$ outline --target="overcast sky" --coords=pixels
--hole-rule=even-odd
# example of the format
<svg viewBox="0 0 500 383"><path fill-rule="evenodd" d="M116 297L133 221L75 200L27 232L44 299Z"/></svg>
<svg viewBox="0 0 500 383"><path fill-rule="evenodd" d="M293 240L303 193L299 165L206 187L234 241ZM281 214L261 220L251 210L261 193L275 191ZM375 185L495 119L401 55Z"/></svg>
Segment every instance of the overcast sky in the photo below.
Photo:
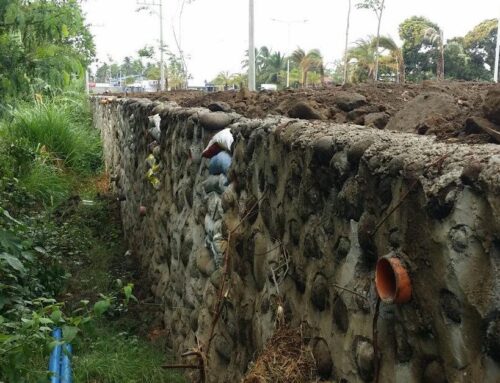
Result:
<svg viewBox="0 0 500 383"><path fill-rule="evenodd" d="M195 0L186 5L182 19L181 38L183 51L189 56L188 67L193 77L192 84L202 84L204 80L211 81L220 71L241 72L241 62L248 45L248 0ZM314 48L320 49L327 63L340 59L344 48L347 7L348 0L255 0L255 32L256 46L265 45L275 50L286 52L299 46L307 50ZM137 12L138 2L149 2L153 0L86 0L82 5L95 38L98 60L107 61L109 57L119 62L126 56L137 56L137 50L146 45L159 46L159 16L144 11ZM380 32L398 39L398 26L405 18L415 15L428 17L442 28L446 39L456 36L462 36L483 20L500 16L500 0L387 0ZM373 12L353 8L351 16L350 43L376 32L376 18ZM172 51L177 52L172 31L173 26L178 32L179 8L182 0L164 0L164 26L166 43ZM288 48L288 28L286 23L272 21L274 19L297 21L291 25L291 42Z"/></svg>

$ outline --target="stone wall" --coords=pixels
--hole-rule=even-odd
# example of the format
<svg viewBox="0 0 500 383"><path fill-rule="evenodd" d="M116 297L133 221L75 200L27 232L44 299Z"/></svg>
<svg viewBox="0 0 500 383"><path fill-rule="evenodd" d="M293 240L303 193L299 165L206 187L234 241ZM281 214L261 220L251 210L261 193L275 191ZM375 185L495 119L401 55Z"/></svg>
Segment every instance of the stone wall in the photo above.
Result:
<svg viewBox="0 0 500 383"><path fill-rule="evenodd" d="M199 344L208 347L220 287L224 284L221 312L210 343L208 376L210 382L237 382L273 333L281 311L291 327L300 327L311 348L321 377L339 382L368 382L374 379L376 354L380 359L379 382L498 382L500 363L500 146L491 145L464 145L437 142L431 138L353 126L293 120L273 115L264 120L249 120L233 113L213 112L201 108L183 109L172 103L151 102L146 99L94 99L95 124L103 133L106 164L122 203L123 225L132 254L138 255L152 282L152 291L162 305L169 346L177 356ZM397 257L407 269L412 283L412 298L407 304L379 304L375 350L373 326L377 303L374 279L376 259L389 254ZM209 179L207 160L198 156L215 130L230 124L235 140L228 188ZM160 113L161 131L151 130L148 117ZM223 278L226 265L228 278Z"/></svg>

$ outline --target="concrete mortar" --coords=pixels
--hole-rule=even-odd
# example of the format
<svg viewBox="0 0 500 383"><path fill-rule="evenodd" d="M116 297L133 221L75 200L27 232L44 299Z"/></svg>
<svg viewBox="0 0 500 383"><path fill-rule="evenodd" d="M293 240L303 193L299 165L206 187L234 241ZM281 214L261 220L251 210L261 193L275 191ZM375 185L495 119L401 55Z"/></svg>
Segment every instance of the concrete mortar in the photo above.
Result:
<svg viewBox="0 0 500 383"><path fill-rule="evenodd" d="M370 381L373 376L374 343L372 325L376 300L374 285L374 266L376 259L396 250L410 274L413 290L411 302L400 305L381 304L378 343L381 358L379 382L497 382L500 371L500 146L451 144L424 137L357 126L297 120L274 116L261 120L250 120L234 114L209 120L209 129L229 124L235 139L229 187L224 194L204 192L203 183L208 177L207 161L198 156L214 132L200 125L200 114L207 125L207 108L181 108L174 103L94 97L94 124L102 133L106 167L118 196L122 196L122 220L131 254L139 256L143 268L151 280L151 290L162 305L169 344L176 356L195 346L194 338L207 345L221 276L221 263L207 247L207 234L223 234L238 226L229 244L231 278L209 357L208 381L213 382L239 382L252 358L260 352L276 326L278 304L283 304L287 320L294 326L307 326L311 349L316 357L321 376L351 383ZM162 117L158 148L152 150L153 137L147 117L157 113ZM148 177L147 157L153 155L159 170ZM473 176L462 177L463 170L472 163L477 164ZM287 264L286 271L276 269L275 284L272 271L280 264ZM139 214L141 205L146 208L146 215ZM388 218L387 214L405 199Z"/></svg>

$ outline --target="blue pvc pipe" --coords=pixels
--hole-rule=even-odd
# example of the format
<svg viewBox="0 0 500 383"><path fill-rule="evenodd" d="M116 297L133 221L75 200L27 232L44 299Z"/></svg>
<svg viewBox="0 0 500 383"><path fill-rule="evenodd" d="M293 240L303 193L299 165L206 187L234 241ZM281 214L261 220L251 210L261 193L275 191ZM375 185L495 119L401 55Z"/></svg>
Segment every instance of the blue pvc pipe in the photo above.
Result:
<svg viewBox="0 0 500 383"><path fill-rule="evenodd" d="M65 344L64 343L62 352L61 371L61 378L60 383L72 383L72 371L71 364L72 346L69 344Z"/></svg>
<svg viewBox="0 0 500 383"><path fill-rule="evenodd" d="M60 344L57 344L52 351L50 356L49 363L50 383L60 383L60 364L62 348ZM60 328L54 328L52 335L55 341L61 341L62 336L62 332Z"/></svg>

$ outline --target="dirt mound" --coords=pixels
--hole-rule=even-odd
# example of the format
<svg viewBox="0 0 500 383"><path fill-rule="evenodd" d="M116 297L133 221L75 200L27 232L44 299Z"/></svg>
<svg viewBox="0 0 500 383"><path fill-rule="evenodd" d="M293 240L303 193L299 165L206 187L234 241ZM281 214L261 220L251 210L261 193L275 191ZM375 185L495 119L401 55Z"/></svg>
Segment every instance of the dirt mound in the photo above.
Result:
<svg viewBox="0 0 500 383"><path fill-rule="evenodd" d="M487 129L466 130L466 120L473 116L484 117L496 125L500 125L500 86L487 83L461 82L439 82L425 81L421 84L365 84L331 87L332 88L287 90L277 92L263 91L259 92L233 91L206 93L195 91L177 91L165 93L132 95L136 97L147 97L155 100L174 101L185 107L203 106L215 110L231 110L250 118L262 118L270 114L285 115L294 118L330 120L339 123L350 123L372 127L421 134L434 134L440 139L476 143L496 142Z"/></svg>
<svg viewBox="0 0 500 383"><path fill-rule="evenodd" d="M459 114L460 110L453 96L445 93L431 92L427 92L417 96L406 104L404 108L397 112L390 120L386 127L389 130L399 131L403 132L424 134L434 130L444 130L449 121L453 122Z"/></svg>
<svg viewBox="0 0 500 383"><path fill-rule="evenodd" d="M304 343L299 329L292 329L284 327L276 331L272 338L268 341L264 349L243 379L242 383L304 383L317 381L315 363L311 351Z"/></svg>

